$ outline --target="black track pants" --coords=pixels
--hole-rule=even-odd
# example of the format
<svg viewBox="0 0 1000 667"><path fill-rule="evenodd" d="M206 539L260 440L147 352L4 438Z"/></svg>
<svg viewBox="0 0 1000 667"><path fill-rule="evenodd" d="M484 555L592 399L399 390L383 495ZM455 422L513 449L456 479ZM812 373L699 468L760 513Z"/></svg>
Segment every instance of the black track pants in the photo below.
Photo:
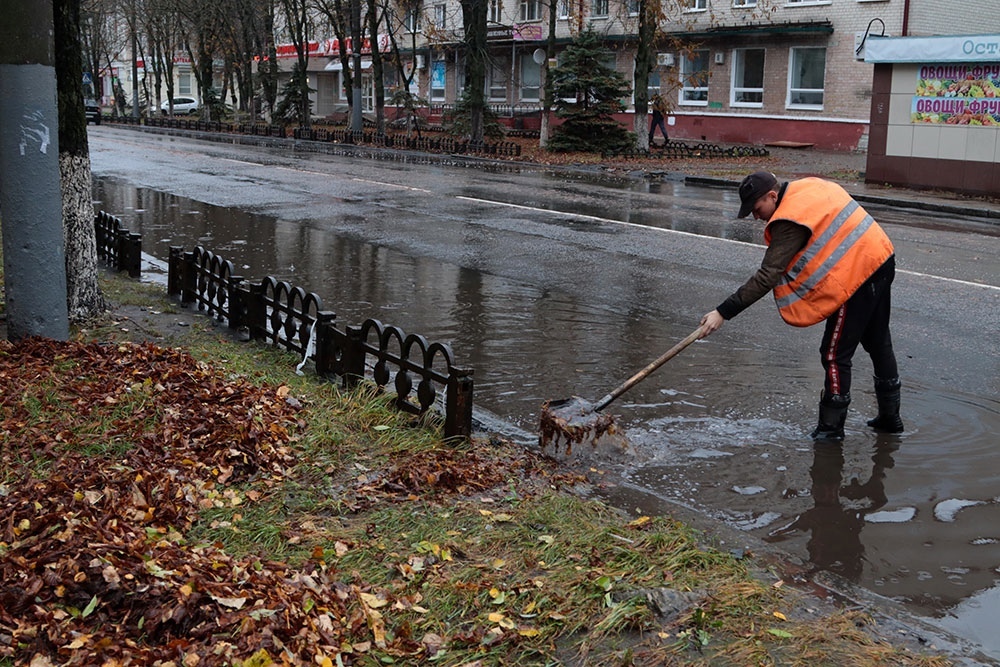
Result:
<svg viewBox="0 0 1000 667"><path fill-rule="evenodd" d="M891 309L891 285L894 278L895 260L891 256L857 291L841 308L827 319L820 349L821 362L825 370L824 388L826 395L849 394L852 380L852 358L860 343L872 359L874 376L887 380L898 377L898 368L893 349L889 324Z"/></svg>

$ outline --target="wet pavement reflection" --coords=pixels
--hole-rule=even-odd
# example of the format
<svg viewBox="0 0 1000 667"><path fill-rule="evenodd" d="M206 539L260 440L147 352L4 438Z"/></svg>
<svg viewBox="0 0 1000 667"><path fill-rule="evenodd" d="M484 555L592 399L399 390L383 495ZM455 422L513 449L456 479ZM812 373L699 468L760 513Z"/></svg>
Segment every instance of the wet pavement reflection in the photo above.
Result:
<svg viewBox="0 0 1000 667"><path fill-rule="evenodd" d="M843 447L815 445L802 435L814 410L820 370L783 357L778 334L728 349L709 341L699 342L616 406L633 448L628 461L605 461L627 482L614 493L614 502L628 509L645 506L651 496L689 507L904 604L915 612L936 618L959 635L971 638L1000 660L1000 638L980 627L982 619L1000 615L1000 463L995 454L995 434L1000 431L1000 400L960 389L947 393L911 381L903 387L905 434L879 437L864 425L875 399L860 377ZM643 304L663 298L638 275L626 288L638 296L630 302L588 301L567 291L540 288L505 277L329 232L320 222L287 221L248 211L213 206L107 179L95 183L95 206L121 218L130 230L142 234L145 254L165 261L170 246L202 246L233 262L238 273L251 280L270 275L318 293L341 327L372 317L453 346L460 364L476 370L476 402L526 441L533 437L541 402L574 392L596 399L690 331L691 313L667 323L650 318ZM742 220L709 229L691 206L710 206L683 192L689 202L673 216L667 207L654 217L640 207L631 213L624 197L611 210L597 206L578 213L699 234L711 233L739 241L759 241L760 228ZM464 253L492 242L481 228L469 229ZM381 221L344 214L340 224L376 229ZM487 192L468 186L463 196L479 198ZM668 182L640 187L682 189ZM588 226L585 217L565 224Z"/></svg>

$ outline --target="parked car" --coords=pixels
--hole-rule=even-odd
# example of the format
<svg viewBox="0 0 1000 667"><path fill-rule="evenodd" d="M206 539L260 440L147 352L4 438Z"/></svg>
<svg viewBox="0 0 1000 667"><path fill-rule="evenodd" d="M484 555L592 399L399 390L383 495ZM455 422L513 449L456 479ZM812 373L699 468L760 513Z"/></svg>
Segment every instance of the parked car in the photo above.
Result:
<svg viewBox="0 0 1000 667"><path fill-rule="evenodd" d="M93 122L98 125L101 123L101 110L96 100L88 97L85 101L85 108L87 123Z"/></svg>
<svg viewBox="0 0 1000 667"><path fill-rule="evenodd" d="M175 115L188 114L196 114L200 109L200 103L195 99L191 97L175 97L172 99L173 105L173 112ZM170 114L170 100L164 100L160 107L163 114Z"/></svg>

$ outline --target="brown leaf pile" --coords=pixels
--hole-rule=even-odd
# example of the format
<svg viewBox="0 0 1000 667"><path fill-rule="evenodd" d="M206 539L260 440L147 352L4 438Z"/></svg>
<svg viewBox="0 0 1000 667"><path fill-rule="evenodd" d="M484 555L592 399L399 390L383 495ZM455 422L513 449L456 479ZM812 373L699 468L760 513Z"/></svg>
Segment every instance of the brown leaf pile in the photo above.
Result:
<svg viewBox="0 0 1000 667"><path fill-rule="evenodd" d="M232 484L253 479L256 488L280 478L289 462L289 443L296 410L285 398L288 388L261 388L224 378L185 353L149 345L60 343L36 339L0 345L0 661L37 665L224 664L265 651L272 659L293 664L313 663L338 652L344 637L366 625L362 604L346 605L360 593L332 580L326 570L292 571L279 562L235 560L213 545L186 544L182 536L201 508L240 503L239 491Z"/></svg>

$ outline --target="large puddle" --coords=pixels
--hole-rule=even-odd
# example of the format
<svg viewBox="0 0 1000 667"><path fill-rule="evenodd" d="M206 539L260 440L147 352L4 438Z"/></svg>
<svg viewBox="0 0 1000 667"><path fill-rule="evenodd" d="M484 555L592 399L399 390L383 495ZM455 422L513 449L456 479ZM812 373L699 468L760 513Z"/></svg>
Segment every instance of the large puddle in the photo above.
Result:
<svg viewBox="0 0 1000 667"><path fill-rule="evenodd" d="M818 369L805 369L754 343L733 351L719 364L699 342L670 364L654 382L638 386L618 408L633 448L627 460L614 462L626 483L614 493L614 500L629 509L642 508L650 497L688 506L907 606L983 646L990 655L1000 659L1000 642L994 623L1000 612L1000 457L995 456L995 434L1000 431L1000 404L996 397L940 392L930 387L904 386L906 432L903 437L877 436L863 425L870 398L850 414L844 447L815 446L802 436L803 413L814 413ZM143 234L143 251L162 262L173 245L190 249L199 244L231 261L247 279L275 276L317 293L342 327L372 317L435 341L450 342L461 365L475 369L475 401L526 439L534 437L541 402L579 392L596 399L612 388L582 384L582 377L624 378L688 332L678 324L667 326L635 313L609 313L610 305L374 245L311 226L210 205L103 179L95 185L96 207L121 218L130 230ZM769 401L749 400L759 387L769 387Z"/></svg>

